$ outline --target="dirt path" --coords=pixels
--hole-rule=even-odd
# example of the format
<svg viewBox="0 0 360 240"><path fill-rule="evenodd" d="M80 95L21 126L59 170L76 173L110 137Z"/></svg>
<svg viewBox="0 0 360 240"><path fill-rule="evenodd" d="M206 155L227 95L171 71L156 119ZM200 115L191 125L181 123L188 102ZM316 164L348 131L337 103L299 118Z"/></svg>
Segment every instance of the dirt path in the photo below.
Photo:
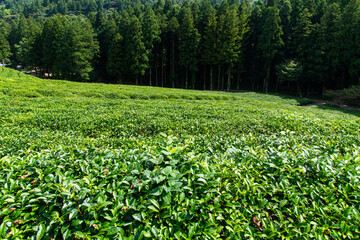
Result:
<svg viewBox="0 0 360 240"><path fill-rule="evenodd" d="M312 103L301 105L298 106L301 107L320 106L329 106L336 107L341 109L357 111L360 111L360 108L343 104L339 105L336 101L331 101L323 100L308 98L304 98L304 99L312 101ZM295 96L291 95L282 94L271 92L268 93L271 94L276 95L281 97L282 96L293 98L295 98ZM252 91L244 90L234 90L230 92L250 92ZM258 92L261 93L263 92Z"/></svg>
<svg viewBox="0 0 360 240"><path fill-rule="evenodd" d="M331 106L338 107L341 109L351 110L360 111L360 108L352 106L350 106L342 104L339 107L339 104L333 101L329 101L323 100L314 99L306 98L307 99L313 101L313 103L302 105L302 107L317 106L323 106L327 105Z"/></svg>

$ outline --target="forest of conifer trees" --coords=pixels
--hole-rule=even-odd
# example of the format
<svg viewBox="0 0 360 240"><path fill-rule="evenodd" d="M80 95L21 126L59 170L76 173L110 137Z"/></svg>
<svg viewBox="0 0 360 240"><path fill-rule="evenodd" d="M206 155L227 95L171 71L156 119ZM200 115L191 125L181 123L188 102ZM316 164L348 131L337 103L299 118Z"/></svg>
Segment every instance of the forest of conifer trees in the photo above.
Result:
<svg viewBox="0 0 360 240"><path fill-rule="evenodd" d="M145 1L109 0L0 0L0 60L13 68L21 66L41 77L79 81L132 84L207 90L249 90L269 92L286 92L306 96L322 96L325 90L332 90L348 88L359 84L360 68L360 0L267 0L263 1L237 0L192 0L188 1L160 0Z"/></svg>

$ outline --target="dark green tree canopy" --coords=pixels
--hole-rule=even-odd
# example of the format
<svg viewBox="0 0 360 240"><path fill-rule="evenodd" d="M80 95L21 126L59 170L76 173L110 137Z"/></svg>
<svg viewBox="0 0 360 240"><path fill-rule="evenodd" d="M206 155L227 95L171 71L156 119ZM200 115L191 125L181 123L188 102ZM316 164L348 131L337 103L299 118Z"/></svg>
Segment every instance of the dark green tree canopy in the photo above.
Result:
<svg viewBox="0 0 360 240"><path fill-rule="evenodd" d="M360 75L360 0L269 0L265 1L240 0L151 0L147 1L113 0L31 0L27 1L13 0L3 0L0 9L0 45L2 61L11 63L13 67L20 64L36 72L39 76L84 81L119 82L172 87L189 87L191 83L193 88L217 90L249 89L261 91L273 91L296 92L287 81L281 81L275 67L290 59L295 59L302 65L302 73L299 80L299 88L308 95L323 95L324 90L348 88L359 83Z"/></svg>

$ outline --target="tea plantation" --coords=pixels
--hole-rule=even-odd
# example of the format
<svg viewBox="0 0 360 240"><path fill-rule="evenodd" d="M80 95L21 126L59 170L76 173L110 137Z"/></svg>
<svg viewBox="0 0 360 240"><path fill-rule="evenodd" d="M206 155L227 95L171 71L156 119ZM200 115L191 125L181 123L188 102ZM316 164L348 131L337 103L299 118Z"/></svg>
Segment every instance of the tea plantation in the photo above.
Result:
<svg viewBox="0 0 360 240"><path fill-rule="evenodd" d="M184 90L43 80L0 67L0 239L356 239L360 238L360 113L326 107L300 107L304 100L252 93L231 93L188 91Z"/></svg>

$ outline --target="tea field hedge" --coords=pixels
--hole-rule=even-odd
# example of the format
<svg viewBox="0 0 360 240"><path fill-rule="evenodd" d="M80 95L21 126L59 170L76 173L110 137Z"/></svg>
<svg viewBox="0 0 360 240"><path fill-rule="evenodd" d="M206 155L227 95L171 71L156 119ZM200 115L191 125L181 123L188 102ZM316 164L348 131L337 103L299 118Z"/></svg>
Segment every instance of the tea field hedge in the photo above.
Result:
<svg viewBox="0 0 360 240"><path fill-rule="evenodd" d="M300 107L306 100L253 93L228 93L84 83L39 79L0 67L0 239L356 239L360 238L360 112L341 110L329 107Z"/></svg>

